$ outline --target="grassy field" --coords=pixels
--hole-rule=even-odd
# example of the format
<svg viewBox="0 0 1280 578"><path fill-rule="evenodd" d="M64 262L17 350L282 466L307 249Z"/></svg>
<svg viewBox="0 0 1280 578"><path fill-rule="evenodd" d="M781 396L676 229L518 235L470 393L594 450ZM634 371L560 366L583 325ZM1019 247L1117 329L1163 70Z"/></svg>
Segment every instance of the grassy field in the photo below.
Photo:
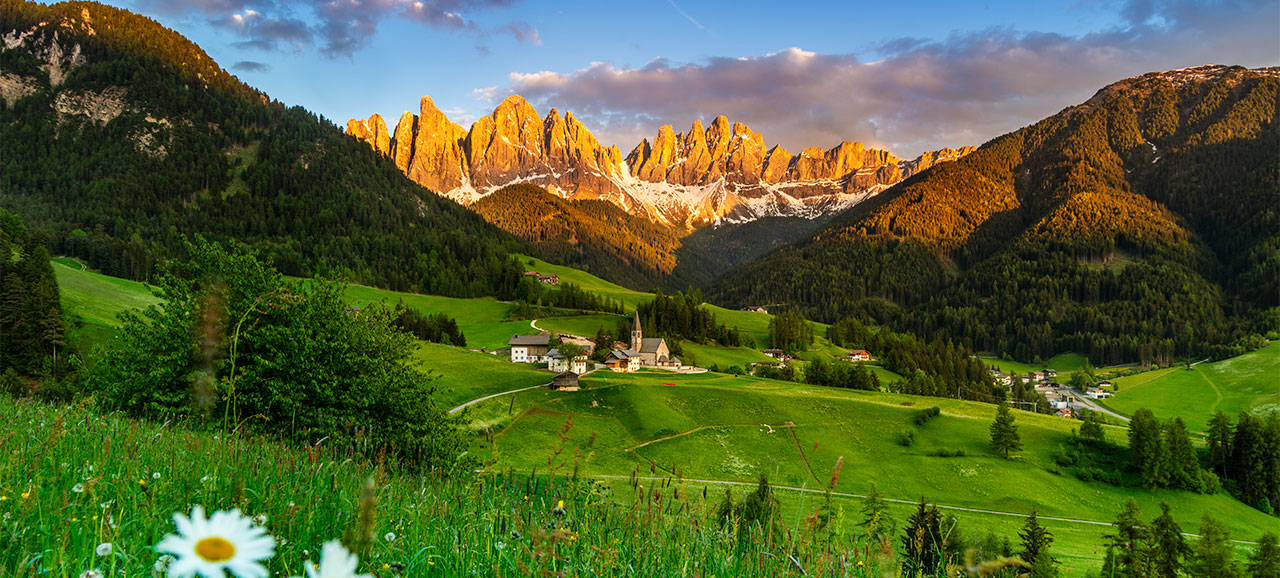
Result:
<svg viewBox="0 0 1280 578"><path fill-rule="evenodd" d="M579 286L583 289L612 299L622 301L628 311L634 310L639 303L646 302L652 299L652 294L640 292L606 281L588 273L569 267L554 264L529 256L517 255L522 265L526 271L535 271L546 274L554 274L560 277L561 282L571 282Z"/></svg>
<svg viewBox="0 0 1280 578"><path fill-rule="evenodd" d="M72 322L68 331L68 339L83 351L91 351L93 347L110 340L116 335L118 325L117 314L129 309L142 308L160 302L145 284L97 274L86 271L79 263L69 259L55 259L52 264L59 286L63 310Z"/></svg>
<svg viewBox="0 0 1280 578"><path fill-rule="evenodd" d="M1280 343L1273 343L1261 349L1238 357L1211 363L1197 364L1190 371L1182 367L1175 367L1114 379L1118 390L1115 396L1104 402L1107 407L1122 413L1130 414L1145 406L1162 419L1181 417L1192 432L1206 431L1208 419L1219 409L1236 418L1241 411L1262 412L1280 410Z"/></svg>
<svg viewBox="0 0 1280 578"><path fill-rule="evenodd" d="M303 450L237 434L191 431L181 422L150 423L131 420L116 414L101 415L84 407L20 402L0 394L0 447L0 576L41 576L69 578L86 575L151 576L158 541L176 531L172 517L200 504L207 513L238 508L246 517L257 517L276 543L273 556L263 562L268 576L300 575L306 561L316 559L322 543L347 535L364 518L368 546L361 551L358 572L382 576L576 576L662 578L681 575L693 564L708 576L794 577L791 560L764 554L775 549L794 553L813 576L878 577L882 568L897 566L893 558L869 553L849 535L819 538L802 524L813 503L784 499L784 528L792 529L773 547L709 525L721 494L701 495L696 486L675 480L635 492L626 483L496 474L409 475L332 451L322 444ZM857 565L852 575L838 570ZM94 553L109 544L109 554Z"/></svg>
<svg viewBox="0 0 1280 578"><path fill-rule="evenodd" d="M549 454L574 456L583 473L626 476L636 469L695 479L748 482L764 471L780 485L815 488L825 483L838 456L846 461L837 491L859 494L874 480L889 497L911 501L924 497L951 506L1028 514L1034 506L1044 516L1111 522L1124 499L1134 497L1146 513L1157 512L1160 500L1168 500L1185 528L1194 526L1206 512L1224 521L1236 536L1253 538L1264 529L1280 530L1280 523L1224 495L1201 496L1185 492L1116 487L1100 483L1086 483L1056 472L1054 457L1066 442L1076 422L1021 412L1016 413L1025 448L1013 461L989 455L988 428L995 411L994 406L951 400L831 389L716 374L682 375L643 372L635 374L596 373L582 381L589 389L571 394L538 390L518 394L513 415L509 398L478 404L473 416L501 430L490 449L499 467L534 468L545 464ZM1054 549L1080 569L1101 564L1097 549L1104 526L1060 523L1063 532ZM941 406L944 415L919 428L910 419L920 407ZM907 448L898 444L899 432L914 430L915 442ZM966 457L944 458L929 455L939 450L963 450ZM1009 535L1021 521L1010 517L997 527ZM571 422L571 440L562 442L555 432ZM1124 429L1108 428L1108 437L1122 442ZM983 523L999 524L998 515Z"/></svg>
<svg viewBox="0 0 1280 578"><path fill-rule="evenodd" d="M755 362L773 362L772 358L754 349L743 347L725 347L713 345L702 345L690 342L683 342L681 346L684 352L683 362L701 367L709 367L714 364L724 368L731 366L739 366L745 369Z"/></svg>
<svg viewBox="0 0 1280 578"><path fill-rule="evenodd" d="M432 343L421 342L415 356L419 365L437 375L437 394L441 404L446 410L464 402L494 393L548 383L553 375L530 364L511 363L508 356L474 352L465 349Z"/></svg>
<svg viewBox="0 0 1280 578"><path fill-rule="evenodd" d="M595 337L599 328L603 327L607 331L613 334L620 321L626 321L628 317L617 315L599 314L597 315L586 315L570 317L552 317L540 318L537 322L539 327L555 333L566 333L591 338Z"/></svg>

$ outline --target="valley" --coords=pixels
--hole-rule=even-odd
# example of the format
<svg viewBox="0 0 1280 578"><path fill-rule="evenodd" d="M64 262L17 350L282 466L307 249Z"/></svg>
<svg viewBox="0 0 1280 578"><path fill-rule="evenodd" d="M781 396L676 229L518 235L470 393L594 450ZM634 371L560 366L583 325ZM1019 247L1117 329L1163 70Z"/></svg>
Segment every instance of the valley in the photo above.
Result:
<svg viewBox="0 0 1280 578"><path fill-rule="evenodd" d="M491 471L531 471L561 475L570 471L609 484L621 499L636 499L628 480L644 485L675 483L691 494L706 490L713 499L727 488L749 488L759 474L767 473L789 516L799 517L819 499L838 457L843 465L833 496L846 512L845 530L856 531L858 501L874 482L900 517L921 497L956 515L967 533L1013 534L1033 507L1053 533L1064 576L1080 576L1100 563L1099 548L1121 502L1133 497L1145 513L1168 501L1180 519L1192 521L1211 513L1244 543L1266 528L1280 529L1279 522L1221 493L1205 496L1177 490L1155 490L1082 481L1058 462L1080 421L1017 411L1025 447L1013 461L991 455L985 435L994 408L989 404L879 392L852 391L721 373L685 375L649 370L626 374L599 370L581 378L582 391L558 392L544 388L552 374L498 355L432 343L419 343L415 360L435 376L436 402L449 408L505 391L522 390L469 405L460 414L478 459ZM96 321L77 329L87 338L102 334L114 324L104 315L151 302L144 286L82 271L64 261L56 264L69 317ZM425 312L447 312L457 318L473 348L473 329L482 335L498 326L535 334L528 321L505 320L512 305L484 299L451 299L348 286L345 298L357 305L402 303ZM522 256L526 269L554 275L633 306L641 303L645 296L577 270ZM704 346L681 344L701 365L741 366L770 359L755 348ZM1142 390L1141 382L1171 398L1183 396L1178 384L1165 385L1172 367L1118 379L1120 395L1106 402L1117 410ZM626 316L586 314L537 319L541 328L585 335L615 325ZM768 344L768 315L710 307L760 343ZM1273 346L1204 370L1248 367L1244 374L1263 380L1276 360ZM1046 363L1064 372L1080 369L1084 357L1067 353ZM822 343L799 357L832 359L844 351ZM940 407L942 415L922 426L912 424L912 416L924 407ZM1037 366L995 360L992 365L1008 372L1026 372ZM1126 429L1107 425L1106 437L1125 446ZM1263 409L1270 398L1265 389L1244 404ZM883 385L902 377L876 366ZM1194 425L1208 417L1173 411ZM904 431L913 434L909 446L899 442ZM492 344L506 341L494 332ZM1249 544L1237 544L1246 556Z"/></svg>
<svg viewBox="0 0 1280 578"><path fill-rule="evenodd" d="M1258 49L1275 35L1221 34L1223 21L1258 10L1272 23L1280 8L1237 5L995 5L992 14L1044 13L1045 31L1025 30L968 7L940 6L906 18L881 6L826 3L784 13L598 3L588 26L578 6L552 11L523 2L127 2L0 0L0 490L0 576L196 578L373 577L1273 578L1280 574L1280 98L1280 61Z"/></svg>

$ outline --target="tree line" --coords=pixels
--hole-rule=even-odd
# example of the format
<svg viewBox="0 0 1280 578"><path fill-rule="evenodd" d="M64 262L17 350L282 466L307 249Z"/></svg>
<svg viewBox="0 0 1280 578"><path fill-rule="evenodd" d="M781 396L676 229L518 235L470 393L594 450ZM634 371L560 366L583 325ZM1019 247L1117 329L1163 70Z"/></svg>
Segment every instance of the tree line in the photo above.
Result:
<svg viewBox="0 0 1280 578"><path fill-rule="evenodd" d="M39 234L29 232L20 218L0 208L0 375L4 376L5 388L21 393L19 378L56 378L67 373L69 355L66 351L66 325L63 319L58 284L43 237Z"/></svg>

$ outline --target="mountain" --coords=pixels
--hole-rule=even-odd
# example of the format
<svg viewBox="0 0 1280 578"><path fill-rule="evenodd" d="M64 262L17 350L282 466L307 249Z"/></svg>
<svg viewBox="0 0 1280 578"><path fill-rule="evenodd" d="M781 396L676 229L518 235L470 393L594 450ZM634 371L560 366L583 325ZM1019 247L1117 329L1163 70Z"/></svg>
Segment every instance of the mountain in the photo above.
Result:
<svg viewBox="0 0 1280 578"><path fill-rule="evenodd" d="M329 122L299 107L287 108L237 80L189 40L147 18L95 2L66 2L47 6L18 0L0 0L0 207L15 213L46 237L55 253L77 256L109 274L145 280L158 261L184 253L183 237L198 234L213 240L244 243L290 275L335 277L394 289L459 296L496 295L509 298L520 280L521 268L507 254L529 246L452 201L431 193L406 177L399 168Z"/></svg>
<svg viewBox="0 0 1280 578"><path fill-rule="evenodd" d="M1280 187L1280 111L1277 107L1280 69L1204 66L1135 77L1107 86L1086 102L990 142L956 162L938 165L839 215L819 232L727 273L707 294L731 304L787 303L825 322L852 315L873 318L924 336L960 342L976 350L1006 352L1027 361L1065 351L1087 353L1095 363L1142 362L1168 363L1177 358L1234 354L1261 343L1261 334L1280 328Z"/></svg>
<svg viewBox="0 0 1280 578"><path fill-rule="evenodd" d="M502 101L490 115L480 118L467 130L447 119L428 96L421 98L418 115L405 111L391 132L380 115L348 121L346 133L366 142L421 185L468 205L512 183L536 184L565 199L599 199L611 202L627 211L682 230L718 222L744 222L767 216L794 216L814 218L839 212L932 165L964 156L973 149L933 151L911 161L902 161L886 151L866 148L862 143L844 142L830 149L807 148L794 155L779 146L765 148L763 136L742 123L730 123L726 117L718 115L706 129L698 120L685 133L676 133L670 125L663 125L652 142L643 139L624 159L615 146L603 146L572 113L551 109L545 117L517 94Z"/></svg>

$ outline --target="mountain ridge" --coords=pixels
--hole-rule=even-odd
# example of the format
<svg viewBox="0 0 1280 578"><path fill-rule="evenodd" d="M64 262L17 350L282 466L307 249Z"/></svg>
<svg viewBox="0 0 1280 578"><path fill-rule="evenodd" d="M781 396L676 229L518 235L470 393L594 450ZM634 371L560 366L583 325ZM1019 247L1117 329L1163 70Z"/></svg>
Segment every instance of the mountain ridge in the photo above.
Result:
<svg viewBox="0 0 1280 578"><path fill-rule="evenodd" d="M848 141L826 150L811 146L794 155L779 145L766 149L762 135L740 122L731 123L720 115L704 128L701 120L695 120L688 131L677 133L670 124L661 126L652 141L646 137L624 157L616 146L603 146L571 112L552 109L544 117L519 95L511 95L467 130L447 119L428 96L420 99L418 115L405 111L392 132L380 115L348 121L346 132L391 159L415 181L467 206L509 184L537 184L563 199L604 199L627 211L673 227L687 229L718 222L742 223L766 216L797 216L811 219L839 212L922 170L969 154L974 146L928 152L913 160L902 161L887 151Z"/></svg>
<svg viewBox="0 0 1280 578"><path fill-rule="evenodd" d="M1280 227L1274 207L1280 206L1280 106L1280 68L1253 69L1208 65L1131 77L1106 86L1088 100L1024 128L993 139L959 161L941 165L839 215L817 233L727 273L707 293L730 304L786 303L824 321L859 315L983 351L1006 352L1026 361L1064 351L1083 352L1098 362L1168 363L1181 356L1238 353L1280 322Z"/></svg>

